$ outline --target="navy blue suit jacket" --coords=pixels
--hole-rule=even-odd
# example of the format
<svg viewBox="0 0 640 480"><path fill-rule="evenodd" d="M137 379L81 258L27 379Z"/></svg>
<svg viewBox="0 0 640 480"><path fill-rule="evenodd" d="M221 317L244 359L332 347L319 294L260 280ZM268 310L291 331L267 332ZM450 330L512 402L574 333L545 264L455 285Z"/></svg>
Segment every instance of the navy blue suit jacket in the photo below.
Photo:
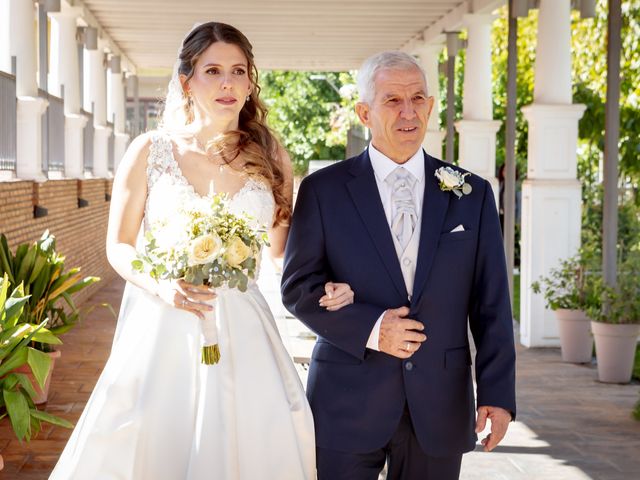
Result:
<svg viewBox="0 0 640 480"><path fill-rule="evenodd" d="M367 151L360 155L321 170L304 179L299 190L286 249L282 286L285 307L319 336L311 360L307 392L315 420L317 446L361 454L383 447L393 435L407 401L420 447L428 454L438 456L455 454L475 449L475 410L467 325L469 324L477 351L475 359L478 405L503 407L515 414L515 350L502 237L493 194L489 183L474 174L466 177L474 191L459 199L451 192L441 191L434 170L447 164L425 154L425 185L419 250L413 292L407 292ZM376 320L387 308L410 307L410 317L423 323L428 339L408 361L365 348ZM355 303L332 313L317 305L326 281L347 282L355 293ZM466 231L450 233L459 223Z"/></svg>

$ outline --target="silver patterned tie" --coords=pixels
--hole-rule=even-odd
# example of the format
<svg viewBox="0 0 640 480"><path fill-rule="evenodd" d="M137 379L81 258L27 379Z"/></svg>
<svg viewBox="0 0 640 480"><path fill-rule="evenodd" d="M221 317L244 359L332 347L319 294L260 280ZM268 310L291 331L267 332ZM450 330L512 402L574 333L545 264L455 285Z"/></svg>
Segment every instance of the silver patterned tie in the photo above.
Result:
<svg viewBox="0 0 640 480"><path fill-rule="evenodd" d="M393 172L388 175L385 181L391 189L392 217L391 229L401 245L404 250L411 239L417 220L417 216L413 192L416 179L410 172L403 167L397 167Z"/></svg>

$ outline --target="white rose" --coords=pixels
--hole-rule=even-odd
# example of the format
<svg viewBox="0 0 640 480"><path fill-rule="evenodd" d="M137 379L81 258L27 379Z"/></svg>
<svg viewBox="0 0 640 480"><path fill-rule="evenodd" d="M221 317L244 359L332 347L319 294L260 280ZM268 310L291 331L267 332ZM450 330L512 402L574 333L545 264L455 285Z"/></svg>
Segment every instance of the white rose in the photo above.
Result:
<svg viewBox="0 0 640 480"><path fill-rule="evenodd" d="M189 264L192 265L205 264L214 260L219 254L222 247L222 242L220 238L217 234L213 233L214 234L203 235L193 240L190 245L189 252Z"/></svg>
<svg viewBox="0 0 640 480"><path fill-rule="evenodd" d="M172 248L176 248L186 240L185 229L179 225L167 224L169 225L164 225L155 232L156 244L163 250L168 250Z"/></svg>
<svg viewBox="0 0 640 480"><path fill-rule="evenodd" d="M448 188L453 188L458 187L461 183L461 179L453 170L449 169L442 169L440 172L439 178L444 184Z"/></svg>

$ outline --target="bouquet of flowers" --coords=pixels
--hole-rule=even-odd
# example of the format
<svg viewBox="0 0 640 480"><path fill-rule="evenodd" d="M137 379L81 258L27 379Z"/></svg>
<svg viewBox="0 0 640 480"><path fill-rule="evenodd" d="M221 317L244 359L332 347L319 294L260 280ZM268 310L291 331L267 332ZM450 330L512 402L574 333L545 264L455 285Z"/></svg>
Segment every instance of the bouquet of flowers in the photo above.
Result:
<svg viewBox="0 0 640 480"><path fill-rule="evenodd" d="M262 245L268 245L266 232L255 227L250 217L245 215L236 215L229 210L226 195L215 195L188 205L180 211L180 215L154 223L146 233L144 249L132 263L133 270L147 273L156 280L173 279L183 279L189 283L214 287L236 288L243 292L247 290L249 279L254 279L259 253ZM209 365L218 363L220 356L214 310L211 315L207 315L202 323L204 342L202 350L202 363Z"/></svg>

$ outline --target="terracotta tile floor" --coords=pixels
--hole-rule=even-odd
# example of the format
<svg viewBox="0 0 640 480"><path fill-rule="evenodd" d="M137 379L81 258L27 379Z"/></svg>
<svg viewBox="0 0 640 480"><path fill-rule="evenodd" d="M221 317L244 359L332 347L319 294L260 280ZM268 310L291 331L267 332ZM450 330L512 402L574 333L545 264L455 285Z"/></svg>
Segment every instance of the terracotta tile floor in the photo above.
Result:
<svg viewBox="0 0 640 480"><path fill-rule="evenodd" d="M48 402L38 407L75 423L79 417L110 352L116 320L110 311L105 308L96 308L83 320L82 324L66 334L63 339L64 343L60 348L62 355L56 363L51 385ZM0 473L0 480L40 480L48 477L70 435L70 430L44 424L41 433L29 443L20 443L14 436L8 421L3 420L0 429L0 453L4 459L5 467ZM110 303L117 313L124 283L118 280L105 285L88 303Z"/></svg>
<svg viewBox="0 0 640 480"><path fill-rule="evenodd" d="M630 411L640 393L640 385L607 385L597 382L595 366L561 363L559 349L525 349L518 346L518 419L511 426L503 442L493 453L487 454L477 450L464 456L461 480L628 480L640 478L640 423L630 419ZM50 399L44 408L73 422L77 420L109 354L116 321L107 309L96 309L80 326L66 335L61 358L56 366L51 386ZM0 480L42 480L47 478L70 434L69 430L47 427L31 444L21 444L14 438L7 421L3 421L0 430L0 454L4 457L5 468L0 474ZM278 302L277 281L272 277L261 286L274 312L286 346L293 355L305 355L311 342L298 322L287 317ZM109 302L117 311L124 282L117 280L108 284L89 301L95 303Z"/></svg>

